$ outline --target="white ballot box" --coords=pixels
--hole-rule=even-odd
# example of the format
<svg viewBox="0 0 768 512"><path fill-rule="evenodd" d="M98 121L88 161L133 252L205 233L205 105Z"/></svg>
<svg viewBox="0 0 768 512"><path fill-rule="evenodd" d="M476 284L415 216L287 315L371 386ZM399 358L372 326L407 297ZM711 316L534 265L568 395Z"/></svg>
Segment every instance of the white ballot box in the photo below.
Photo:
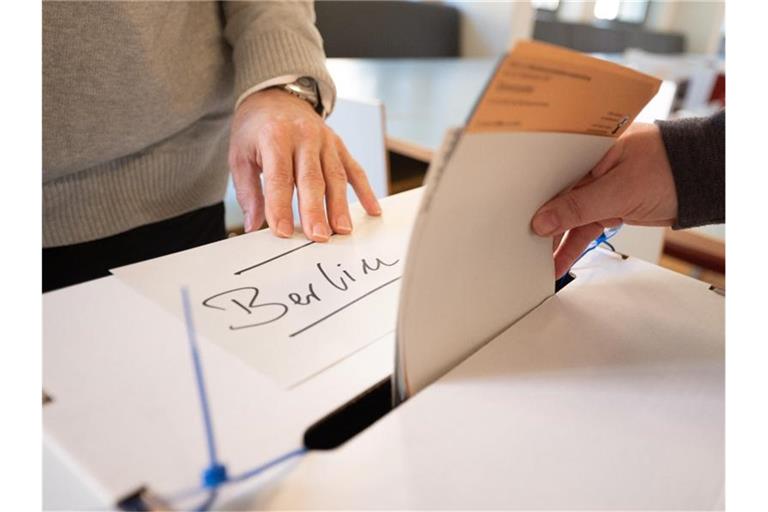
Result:
<svg viewBox="0 0 768 512"><path fill-rule="evenodd" d="M723 297L702 283L631 258L597 250L579 263L574 281L433 384L336 449L310 452L253 480L221 489L217 507L237 509L371 508L579 508L706 509L722 507L724 419ZM107 509L141 490L166 498L197 484L206 461L205 442L183 322L112 276L44 295L44 391L52 400L43 406L45 508ZM297 386L286 390L227 350L202 337L201 349L221 459L235 474L301 446L306 429L389 377L393 371L394 337L390 334L368 344ZM355 316L375 317L381 304L356 311ZM187 500L170 506L191 506Z"/></svg>

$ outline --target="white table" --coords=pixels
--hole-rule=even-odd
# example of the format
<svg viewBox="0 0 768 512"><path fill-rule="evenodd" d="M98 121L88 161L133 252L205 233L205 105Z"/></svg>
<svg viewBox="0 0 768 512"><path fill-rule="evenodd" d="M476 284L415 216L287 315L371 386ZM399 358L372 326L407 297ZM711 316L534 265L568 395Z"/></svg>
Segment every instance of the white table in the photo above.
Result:
<svg viewBox="0 0 768 512"><path fill-rule="evenodd" d="M496 59L328 59L328 68L335 82L339 96L354 99L379 99L385 104L387 143L390 150L428 163L433 153L441 142L446 129L464 124L475 101L484 87L494 68Z"/></svg>

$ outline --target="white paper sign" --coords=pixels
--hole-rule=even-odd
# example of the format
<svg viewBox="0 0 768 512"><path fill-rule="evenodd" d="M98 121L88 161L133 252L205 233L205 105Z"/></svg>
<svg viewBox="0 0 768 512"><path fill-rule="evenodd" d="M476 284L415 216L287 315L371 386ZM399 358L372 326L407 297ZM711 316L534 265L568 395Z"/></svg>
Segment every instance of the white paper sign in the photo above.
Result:
<svg viewBox="0 0 768 512"><path fill-rule="evenodd" d="M189 286L197 329L208 340L224 348L284 387L296 385L386 334L394 330L404 254L422 189L418 189L381 200L383 215L378 218L367 216L358 204L350 207L355 230L351 236L335 236L326 244L311 243L298 231L292 239L279 239L266 230L112 270L118 278L181 318L180 287Z"/></svg>

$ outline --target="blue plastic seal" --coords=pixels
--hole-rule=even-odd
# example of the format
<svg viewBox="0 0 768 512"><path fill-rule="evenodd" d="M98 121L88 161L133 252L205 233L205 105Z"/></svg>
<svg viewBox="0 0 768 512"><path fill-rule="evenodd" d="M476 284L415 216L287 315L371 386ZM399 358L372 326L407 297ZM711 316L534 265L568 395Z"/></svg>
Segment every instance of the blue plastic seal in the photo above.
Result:
<svg viewBox="0 0 768 512"><path fill-rule="evenodd" d="M217 487L228 480L227 470L225 466L221 464L216 464L205 469L202 474L203 486L207 488L213 488Z"/></svg>

